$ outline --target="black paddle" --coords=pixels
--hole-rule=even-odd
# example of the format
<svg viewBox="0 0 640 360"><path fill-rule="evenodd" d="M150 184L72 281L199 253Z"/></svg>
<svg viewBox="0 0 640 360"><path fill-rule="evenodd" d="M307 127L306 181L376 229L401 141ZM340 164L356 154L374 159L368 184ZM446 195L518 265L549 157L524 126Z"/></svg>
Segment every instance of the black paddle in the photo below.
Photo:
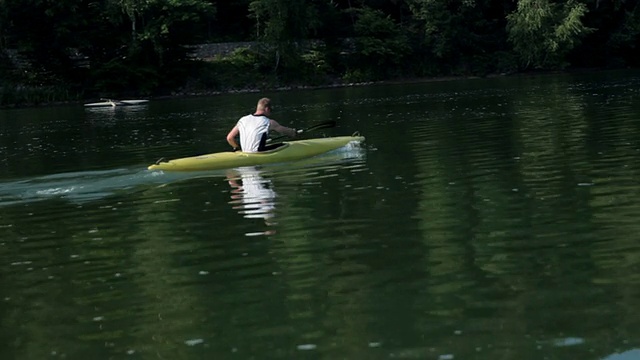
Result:
<svg viewBox="0 0 640 360"><path fill-rule="evenodd" d="M305 129L297 130L297 133L300 134L315 130L327 128L331 128L336 126L336 121L334 120L329 120L312 126ZM286 137L288 137L286 135L282 135L268 140L268 142L272 142L277 141Z"/></svg>

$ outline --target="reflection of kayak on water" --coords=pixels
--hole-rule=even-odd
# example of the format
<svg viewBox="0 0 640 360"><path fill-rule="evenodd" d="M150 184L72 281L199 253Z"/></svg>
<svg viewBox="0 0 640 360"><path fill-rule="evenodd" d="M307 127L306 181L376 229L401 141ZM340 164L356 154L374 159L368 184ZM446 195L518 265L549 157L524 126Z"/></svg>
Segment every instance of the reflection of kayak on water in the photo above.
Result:
<svg viewBox="0 0 640 360"><path fill-rule="evenodd" d="M236 210L246 218L262 218L266 220L274 216L276 192L271 187L271 181L261 176L261 171L256 167L241 167L229 171L227 175L227 179L232 188L231 203ZM272 225L268 222L267 225Z"/></svg>

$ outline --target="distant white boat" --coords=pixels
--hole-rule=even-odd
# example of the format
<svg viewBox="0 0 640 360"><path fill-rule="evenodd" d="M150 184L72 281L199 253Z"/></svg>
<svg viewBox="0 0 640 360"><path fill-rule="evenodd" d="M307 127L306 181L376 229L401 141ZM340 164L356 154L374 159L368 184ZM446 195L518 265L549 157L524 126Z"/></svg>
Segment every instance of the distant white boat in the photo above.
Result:
<svg viewBox="0 0 640 360"><path fill-rule="evenodd" d="M102 102L90 103L84 104L85 107L111 107L126 106L141 105L145 104L149 102L149 100L120 100L106 99L102 99L101 98Z"/></svg>

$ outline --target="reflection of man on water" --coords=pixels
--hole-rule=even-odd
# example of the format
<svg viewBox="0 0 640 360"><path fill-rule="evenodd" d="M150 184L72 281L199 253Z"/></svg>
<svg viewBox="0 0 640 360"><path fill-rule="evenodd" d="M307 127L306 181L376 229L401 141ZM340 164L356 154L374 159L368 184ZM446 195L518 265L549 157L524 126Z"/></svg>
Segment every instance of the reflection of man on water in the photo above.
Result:
<svg viewBox="0 0 640 360"><path fill-rule="evenodd" d="M270 226L276 224L271 220L274 216L276 192L271 187L271 182L260 175L261 171L256 167L242 167L233 169L227 173L227 179L230 186L232 187L231 196L233 207L235 209L246 218L263 218L266 225ZM269 231L265 234L270 234L275 233L275 231Z"/></svg>

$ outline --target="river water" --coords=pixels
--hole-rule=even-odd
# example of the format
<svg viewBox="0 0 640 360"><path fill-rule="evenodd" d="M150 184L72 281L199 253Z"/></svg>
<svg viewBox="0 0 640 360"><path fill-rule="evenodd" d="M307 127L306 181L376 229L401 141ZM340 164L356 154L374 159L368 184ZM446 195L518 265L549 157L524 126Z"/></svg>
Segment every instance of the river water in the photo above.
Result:
<svg viewBox="0 0 640 360"><path fill-rule="evenodd" d="M479 79L160 100L139 107L95 109L72 106L0 111L0 359L580 359L627 360L640 358L640 204L640 72L620 72ZM276 105L273 117L285 125L302 128L327 120L337 120L337 127L306 134L310 137L362 134L367 140L311 159L291 163L197 173L168 173L145 170L155 160L229 150L224 138L237 119L252 111L259 96L270 96Z"/></svg>

